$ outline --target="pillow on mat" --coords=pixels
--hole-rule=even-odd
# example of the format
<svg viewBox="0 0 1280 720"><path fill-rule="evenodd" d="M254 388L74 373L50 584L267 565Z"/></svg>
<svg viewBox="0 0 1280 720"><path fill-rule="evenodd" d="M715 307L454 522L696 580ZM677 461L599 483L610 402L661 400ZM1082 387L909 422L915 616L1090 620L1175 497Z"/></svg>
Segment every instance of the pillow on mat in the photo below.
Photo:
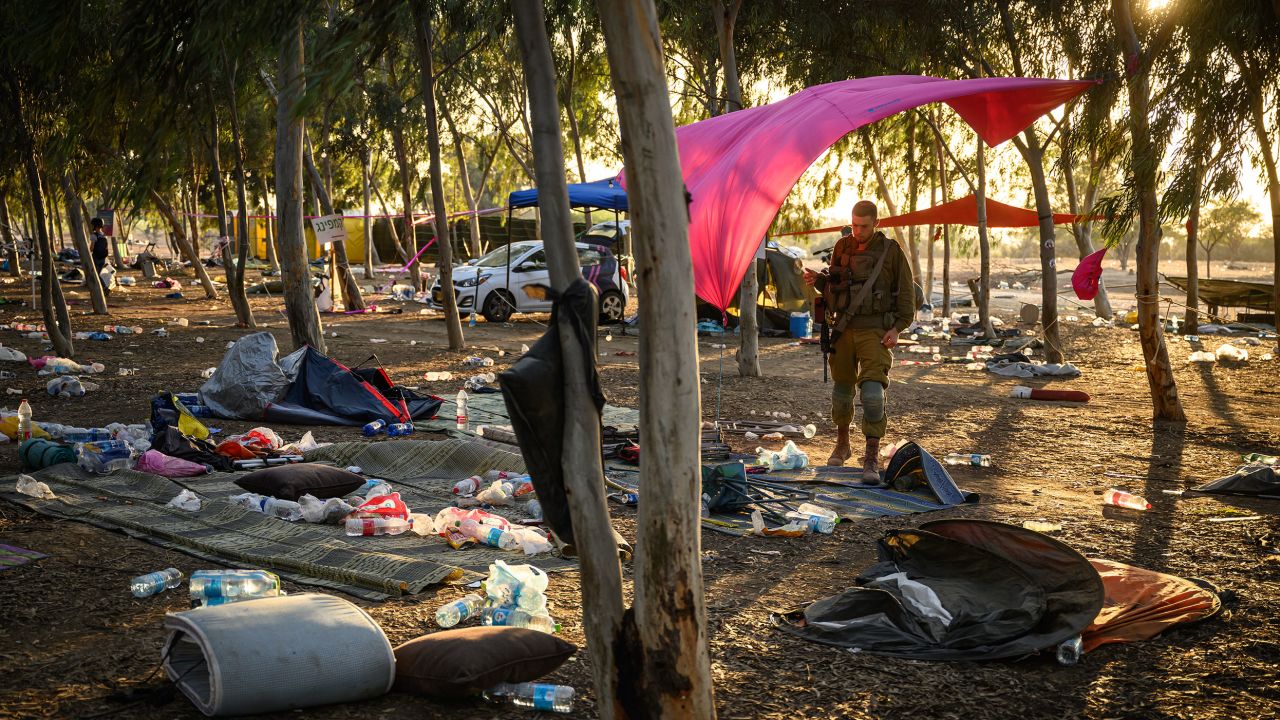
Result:
<svg viewBox="0 0 1280 720"><path fill-rule="evenodd" d="M475 694L502 682L516 683L533 681L555 670L577 650L575 646L550 634L524 628L497 626L483 626L435 632L415 639L394 648L396 663L394 689L420 695L439 697L460 697Z"/></svg>
<svg viewBox="0 0 1280 720"><path fill-rule="evenodd" d="M304 494L310 494L320 499L345 496L361 487L365 481L363 477L347 470L331 466L312 463L298 463L266 468L255 471L235 481L237 485L247 491L286 500L295 501Z"/></svg>

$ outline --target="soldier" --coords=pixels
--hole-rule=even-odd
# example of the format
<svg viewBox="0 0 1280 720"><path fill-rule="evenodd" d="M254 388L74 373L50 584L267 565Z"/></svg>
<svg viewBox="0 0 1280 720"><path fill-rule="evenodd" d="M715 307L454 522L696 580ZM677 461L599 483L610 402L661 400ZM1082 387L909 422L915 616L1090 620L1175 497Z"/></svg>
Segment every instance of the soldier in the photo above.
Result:
<svg viewBox="0 0 1280 720"><path fill-rule="evenodd" d="M804 281L822 294L827 310L826 322L832 327L830 365L833 381L832 418L837 426L837 443L827 465L841 465L852 456L848 427L852 421L855 386L861 393L863 411L862 430L866 440L862 479L867 483L879 484L878 459L879 441L885 434L887 423L885 390L899 332L907 328L913 320L915 295L909 262L899 244L876 230L878 211L874 202L863 200L853 206L851 231L840 239L831 253L828 269L821 273L805 270Z"/></svg>

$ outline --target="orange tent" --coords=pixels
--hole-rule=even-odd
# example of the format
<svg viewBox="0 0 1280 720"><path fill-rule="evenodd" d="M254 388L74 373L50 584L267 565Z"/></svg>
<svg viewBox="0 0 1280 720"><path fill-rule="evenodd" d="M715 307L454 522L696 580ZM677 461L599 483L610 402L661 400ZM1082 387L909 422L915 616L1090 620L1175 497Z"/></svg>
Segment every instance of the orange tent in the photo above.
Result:
<svg viewBox="0 0 1280 720"><path fill-rule="evenodd" d="M878 224L880 228L919 225L977 225L977 201L973 194L953 201L915 212L880 219ZM987 198L987 227L998 228L1034 227L1039 225L1039 216L1035 210L1016 207ZM1070 224L1081 221L1103 219L1103 216L1087 216L1064 213L1054 213L1053 218L1055 224ZM840 226L779 234L779 236L839 231Z"/></svg>

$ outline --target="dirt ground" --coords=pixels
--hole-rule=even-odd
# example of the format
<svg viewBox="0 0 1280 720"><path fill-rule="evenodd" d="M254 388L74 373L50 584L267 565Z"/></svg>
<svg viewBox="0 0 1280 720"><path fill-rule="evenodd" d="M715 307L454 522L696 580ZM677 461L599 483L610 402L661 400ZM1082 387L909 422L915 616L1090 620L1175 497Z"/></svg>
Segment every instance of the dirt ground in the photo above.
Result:
<svg viewBox="0 0 1280 720"><path fill-rule="evenodd" d="M1244 452L1280 453L1280 361L1257 359L1267 348L1251 348L1252 361L1229 366L1188 364L1189 344L1180 337L1168 340L1188 423L1154 427L1136 331L1095 328L1080 321L1063 325L1069 356L1083 376L1052 386L1087 390L1093 401L1083 406L1014 400L1007 393L1016 382L950 365L896 367L889 395L890 441L910 437L938 456L952 450L990 453L994 467L954 469L959 485L982 494L980 503L932 515L840 524L834 535L790 539L731 537L708 531L702 538L708 621L720 718L863 717L908 718L1208 718L1275 717L1280 711L1280 554L1276 503L1184 498L1163 493L1228 474ZM804 643L770 628L768 611L841 591L874 557L874 543L885 531L943 517L982 518L1014 522L1041 518L1063 523L1061 539L1087 554L1210 581L1231 592L1222 616L1142 643L1103 647L1070 668L1040 657L1010 663L935 663L880 658ZM166 704L112 700L120 692L159 686L162 614L185 608L185 590L137 600L126 590L129 577L174 565L187 574L212 564L84 524L55 520L0 502L0 542L37 550L52 556L0 574L0 717L195 718L200 714L180 695ZM195 390L228 343L242 335L225 303L202 300L199 289L184 288L185 300L164 299L165 290L138 287L113 294L111 323L169 328L169 336L119 336L109 342L80 341L81 358L106 363L101 389L81 399L51 399L30 367L0 385L24 390L38 419L89 426L145 420L149 398L162 390ZM439 316L418 316L419 305L377 301L383 307L405 307L404 314L324 318L329 353L352 365L375 353L396 381L419 386L425 370L462 371L461 357L479 351L503 365L543 332L546 316L523 317L511 325L465 328L469 352L447 353ZM818 436L802 446L816 463L825 459L834 442L818 349L781 340L763 341L763 378L738 378L731 352L702 337L703 418L737 418L779 409L818 425ZM438 717L469 718L525 715L473 701L437 702L393 692L366 703L306 709L305 716L320 718ZM373 614L394 645L434 630L433 610L464 590L442 586L407 598L377 603L352 599ZM611 403L635 406L638 388L636 358L614 354L638 349L637 338L614 329L598 360ZM578 573L553 575L549 603L566 639L584 647ZM586 649L546 680L575 686L575 716L595 715ZM1120 516L1103 512L1099 495L1112 485L1139 493L1152 501L1152 512ZM288 334L276 300L259 296L253 300L258 320L288 348ZM358 429L274 427L288 440L311 428L319 440L355 440ZM76 329L99 329L108 319L90 316L84 293L71 289ZM0 322L40 321L29 307L0 306ZM43 344L3 331L0 342L38 356ZM634 511L613 506L615 527L634 541ZM30 286L6 281L0 290L7 299L29 298ZM0 446L2 470L17 471L16 446ZM1220 524L1205 519L1258 512L1263 520ZM446 397L458 388L456 382L422 386ZM214 422L228 434L247 430L252 423ZM1017 301L1008 298L1003 315L1012 324ZM1212 351L1224 340L1205 337L1204 348ZM166 324L176 317L190 318L189 327ZM120 367L138 367L134 376L117 376Z"/></svg>

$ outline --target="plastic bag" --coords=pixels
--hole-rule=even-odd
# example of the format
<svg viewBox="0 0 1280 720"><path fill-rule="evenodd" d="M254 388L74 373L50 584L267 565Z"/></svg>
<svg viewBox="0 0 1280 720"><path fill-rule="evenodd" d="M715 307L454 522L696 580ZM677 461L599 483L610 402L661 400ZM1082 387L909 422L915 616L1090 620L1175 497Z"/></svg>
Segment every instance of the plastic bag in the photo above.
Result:
<svg viewBox="0 0 1280 720"><path fill-rule="evenodd" d="M187 511L194 512L201 510L201 498L190 490L185 489L167 503L167 507L173 507Z"/></svg>
<svg viewBox="0 0 1280 720"><path fill-rule="evenodd" d="M517 539L524 553L531 556L550 551L554 548L552 544L543 532L531 527L520 526L514 528L510 531Z"/></svg>
<svg viewBox="0 0 1280 720"><path fill-rule="evenodd" d="M486 592L491 603L498 606L513 604L520 609L534 615L546 613L546 599L545 594L549 580L545 572L531 565L508 565L503 561L499 560L489 566L489 576L485 583Z"/></svg>
<svg viewBox="0 0 1280 720"><path fill-rule="evenodd" d="M788 440L780 451L770 451L764 448L757 448L758 455L757 464L768 466L771 470L802 469L808 466L808 455L797 448L793 441Z"/></svg>
<svg viewBox="0 0 1280 720"><path fill-rule="evenodd" d="M139 458L134 468L141 472L145 472L170 478L187 477L206 474L210 471L209 466L170 456L154 450L146 450Z"/></svg>
<svg viewBox="0 0 1280 720"><path fill-rule="evenodd" d="M309 494L303 494L298 501L305 521L311 523L337 524L350 514L357 510L341 498L330 498L323 500Z"/></svg>
<svg viewBox="0 0 1280 720"><path fill-rule="evenodd" d="M46 500L51 500L56 499L56 495L52 491L46 483L38 481L28 475L23 474L18 477L15 488L17 492L29 496Z"/></svg>
<svg viewBox="0 0 1280 720"><path fill-rule="evenodd" d="M244 446L254 450L273 450L278 449L283 445L283 441L275 431L266 427L256 427L243 435L239 436L238 441Z"/></svg>
<svg viewBox="0 0 1280 720"><path fill-rule="evenodd" d="M1216 359L1219 361L1247 361L1249 357L1248 351L1230 344L1223 344L1216 349Z"/></svg>
<svg viewBox="0 0 1280 720"><path fill-rule="evenodd" d="M322 443L315 440L311 431L307 431L299 440L279 448L280 454L304 454L312 450L332 444L330 443Z"/></svg>
<svg viewBox="0 0 1280 720"><path fill-rule="evenodd" d="M401 499L399 493L393 492L387 495L378 495L371 497L362 504L356 508L357 517L370 517L397 518L409 521L411 514L409 508Z"/></svg>

